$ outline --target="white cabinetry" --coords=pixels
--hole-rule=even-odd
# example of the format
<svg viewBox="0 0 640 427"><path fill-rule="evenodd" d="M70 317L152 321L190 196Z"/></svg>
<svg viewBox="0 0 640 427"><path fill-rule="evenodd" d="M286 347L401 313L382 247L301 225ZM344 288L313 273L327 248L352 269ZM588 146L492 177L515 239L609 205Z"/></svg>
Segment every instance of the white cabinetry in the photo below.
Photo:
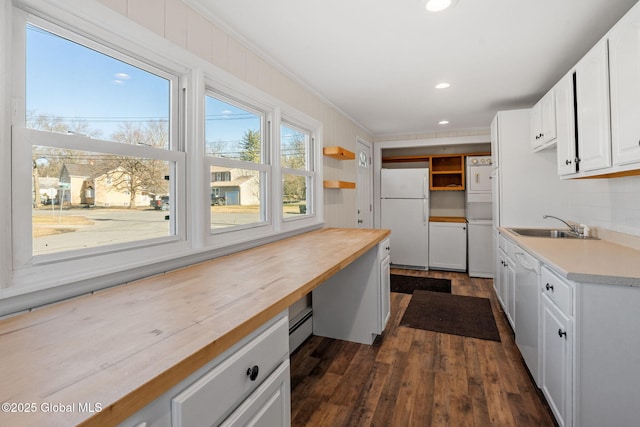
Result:
<svg viewBox="0 0 640 427"><path fill-rule="evenodd" d="M572 285L551 273L547 268L543 267L541 274L542 292L541 315L541 350L542 372L541 378L542 390L559 425L563 427L572 425L573 348L574 339L573 320L570 316L573 299Z"/></svg>
<svg viewBox="0 0 640 427"><path fill-rule="evenodd" d="M515 245L506 239L502 235L498 235L498 245L496 274L495 276L497 281L496 290L498 298L502 306L506 316L511 326L515 329L515 282L516 276L515 263L512 256L509 256L509 252L515 252Z"/></svg>
<svg viewBox="0 0 640 427"><path fill-rule="evenodd" d="M556 138L556 117L555 94L553 88L531 109L531 147L534 151L548 147L554 143Z"/></svg>
<svg viewBox="0 0 640 427"><path fill-rule="evenodd" d="M587 172L611 167L611 143L609 97L609 74L607 40L603 39L590 50L576 65L576 89L578 138L579 166L580 170Z"/></svg>
<svg viewBox="0 0 640 427"><path fill-rule="evenodd" d="M548 264L541 268L540 336L541 388L559 426L598 427L608 425L619 427L636 427L640 418L640 389L637 385L640 377L640 336L638 332L637 310L640 305L640 287L597 283L573 282L562 277Z"/></svg>
<svg viewBox="0 0 640 427"><path fill-rule="evenodd" d="M636 6L613 28L609 36L609 51L611 98L612 148L613 164L617 166L640 162L640 105L638 101L640 97L640 7Z"/></svg>
<svg viewBox="0 0 640 427"><path fill-rule="evenodd" d="M575 127L575 106L574 104L575 74L573 70L560 80L555 87L556 101L557 127L557 138L556 142L557 150L557 159L558 175L565 176L575 174L577 170L576 142Z"/></svg>
<svg viewBox="0 0 640 427"><path fill-rule="evenodd" d="M221 427L229 427L254 426L259 427L286 426L290 425L290 384L289 361L285 360L277 370L251 395L244 401L242 405L227 418L221 425Z"/></svg>
<svg viewBox="0 0 640 427"><path fill-rule="evenodd" d="M457 271L466 271L467 239L467 224L455 222L430 222L429 227L429 268Z"/></svg>
<svg viewBox="0 0 640 427"><path fill-rule="evenodd" d="M269 321L235 345L159 397L133 416L123 422L121 426L132 427L143 425L150 427L186 427L222 425L290 426L290 386L288 317L285 311Z"/></svg>
<svg viewBox="0 0 640 427"><path fill-rule="evenodd" d="M378 330L381 333L385 328L390 316L390 285L391 263L390 256L391 250L389 237L380 243L378 249L379 253L380 271L380 284L379 307Z"/></svg>
<svg viewBox="0 0 640 427"><path fill-rule="evenodd" d="M313 290L312 298L313 314L313 333L320 336L351 341L366 344L372 344L377 335L382 333L389 317L390 296L389 285L389 273L390 239L385 239L349 265Z"/></svg>

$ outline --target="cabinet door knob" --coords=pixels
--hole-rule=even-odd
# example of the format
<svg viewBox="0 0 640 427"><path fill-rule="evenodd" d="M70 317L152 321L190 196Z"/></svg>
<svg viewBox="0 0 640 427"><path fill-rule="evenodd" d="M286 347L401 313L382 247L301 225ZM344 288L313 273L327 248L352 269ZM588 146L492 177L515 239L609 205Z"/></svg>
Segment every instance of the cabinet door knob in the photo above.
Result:
<svg viewBox="0 0 640 427"><path fill-rule="evenodd" d="M551 286L548 282L546 285L546 289L548 292L550 289L553 293L554 288L552 284Z"/></svg>
<svg viewBox="0 0 640 427"><path fill-rule="evenodd" d="M565 163L567 165L572 164L572 161L570 160L566 160Z"/></svg>
<svg viewBox="0 0 640 427"><path fill-rule="evenodd" d="M558 331L558 334L560 338L564 337L566 340L567 335L566 331L562 331L560 328Z"/></svg>
<svg viewBox="0 0 640 427"><path fill-rule="evenodd" d="M252 367L247 369L247 377L248 375L251 381L255 381L258 376L259 371L259 367L256 365L255 365Z"/></svg>

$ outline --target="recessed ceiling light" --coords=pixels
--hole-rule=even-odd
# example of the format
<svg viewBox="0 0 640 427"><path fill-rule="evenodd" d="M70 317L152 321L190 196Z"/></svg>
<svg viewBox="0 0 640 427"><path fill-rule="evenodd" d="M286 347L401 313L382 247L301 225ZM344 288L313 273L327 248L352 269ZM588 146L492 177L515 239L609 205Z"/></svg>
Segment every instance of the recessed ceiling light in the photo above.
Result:
<svg viewBox="0 0 640 427"><path fill-rule="evenodd" d="M440 89L445 89L450 87L450 84L446 82L443 82L436 85L435 88Z"/></svg>
<svg viewBox="0 0 640 427"><path fill-rule="evenodd" d="M428 0L426 4L426 9L431 12L437 12L442 11L454 5L456 1L457 0Z"/></svg>
<svg viewBox="0 0 640 427"><path fill-rule="evenodd" d="M449 121L447 120L442 120L437 123L440 125L444 125L449 124Z"/></svg>

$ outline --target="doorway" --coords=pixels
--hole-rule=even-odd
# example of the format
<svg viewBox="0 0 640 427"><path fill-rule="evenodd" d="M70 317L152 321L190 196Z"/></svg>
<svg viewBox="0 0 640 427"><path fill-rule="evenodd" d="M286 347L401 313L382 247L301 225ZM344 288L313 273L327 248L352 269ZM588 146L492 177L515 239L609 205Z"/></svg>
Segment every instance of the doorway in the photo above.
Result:
<svg viewBox="0 0 640 427"><path fill-rule="evenodd" d="M356 193L356 200L357 228L373 228L373 180L372 157L372 145L364 140L357 138L356 149L357 172Z"/></svg>

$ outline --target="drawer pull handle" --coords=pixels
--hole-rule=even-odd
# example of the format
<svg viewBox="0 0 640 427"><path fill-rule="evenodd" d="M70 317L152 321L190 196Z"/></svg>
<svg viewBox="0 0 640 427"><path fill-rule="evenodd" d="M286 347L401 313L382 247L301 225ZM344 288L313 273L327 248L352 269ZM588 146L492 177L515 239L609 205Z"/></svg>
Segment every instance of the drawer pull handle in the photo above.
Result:
<svg viewBox="0 0 640 427"><path fill-rule="evenodd" d="M566 339L567 334L566 331L562 331L560 328L558 331L558 334L560 338L564 337Z"/></svg>
<svg viewBox="0 0 640 427"><path fill-rule="evenodd" d="M548 282L546 285L546 289L548 292L550 289L553 293L554 288L552 284L551 286Z"/></svg>
<svg viewBox="0 0 640 427"><path fill-rule="evenodd" d="M255 381L258 376L259 371L259 367L256 365L255 365L252 367L247 369L247 377L248 375L251 381Z"/></svg>

